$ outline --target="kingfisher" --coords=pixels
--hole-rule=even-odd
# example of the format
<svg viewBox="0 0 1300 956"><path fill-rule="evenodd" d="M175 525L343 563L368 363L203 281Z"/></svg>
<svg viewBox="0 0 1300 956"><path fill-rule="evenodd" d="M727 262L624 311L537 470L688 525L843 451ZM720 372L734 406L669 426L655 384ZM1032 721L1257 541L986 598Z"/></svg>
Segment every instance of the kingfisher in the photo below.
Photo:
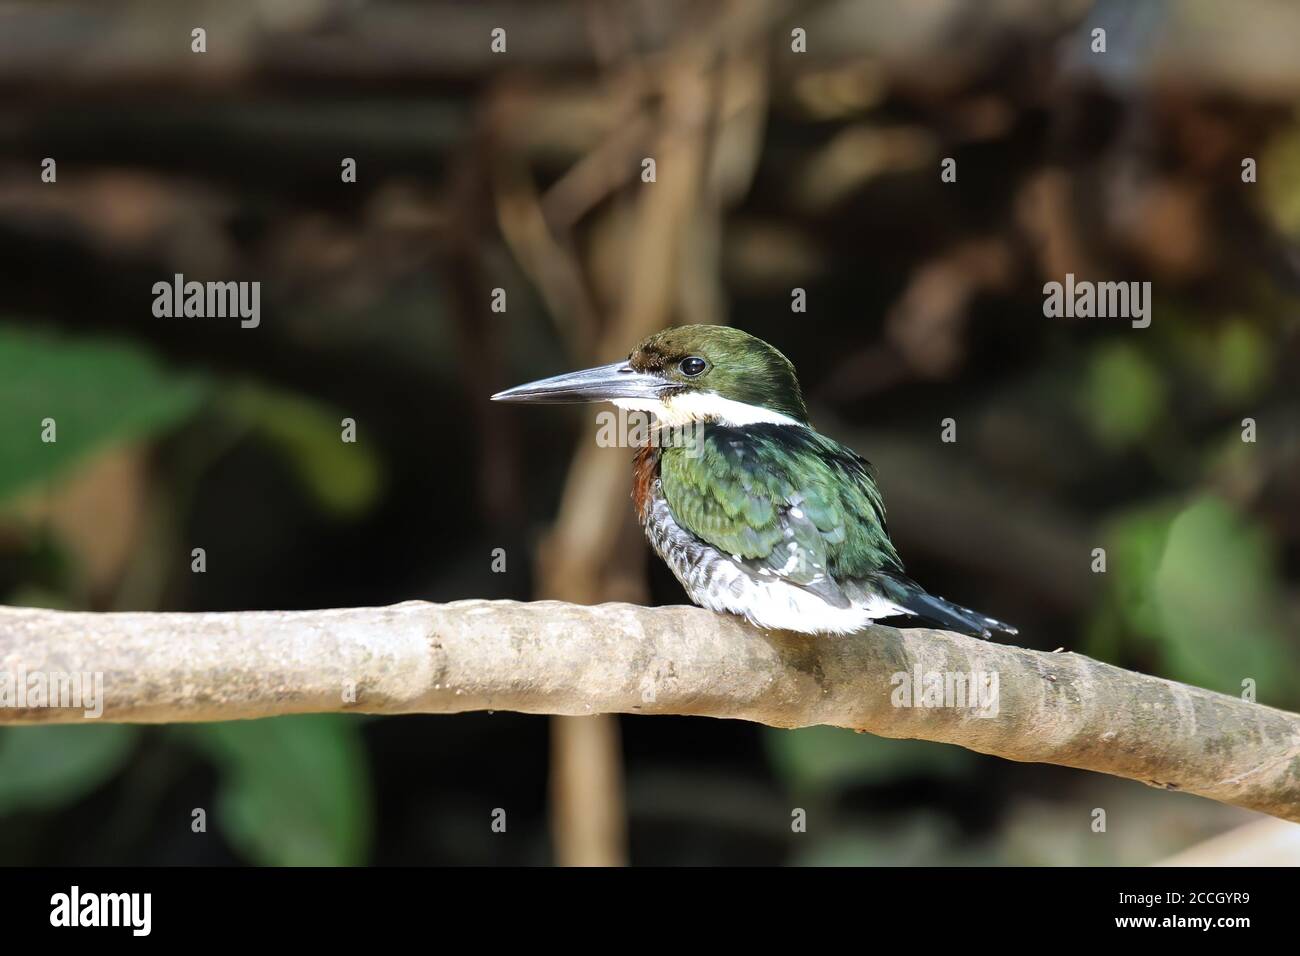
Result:
<svg viewBox="0 0 1300 956"><path fill-rule="evenodd" d="M884 504L871 465L861 455L812 428L794 366L778 349L733 326L689 325L669 328L645 339L622 361L535 381L492 395L493 401L541 403L610 402L621 408L652 413L659 435L669 428L674 439L646 441L634 456L632 494L636 515L654 551L670 568L693 602L707 609L740 615L761 628L834 635L850 634L876 622L901 627L936 627L986 639L997 633L1016 635L1015 627L932 595L908 577L887 529Z"/></svg>

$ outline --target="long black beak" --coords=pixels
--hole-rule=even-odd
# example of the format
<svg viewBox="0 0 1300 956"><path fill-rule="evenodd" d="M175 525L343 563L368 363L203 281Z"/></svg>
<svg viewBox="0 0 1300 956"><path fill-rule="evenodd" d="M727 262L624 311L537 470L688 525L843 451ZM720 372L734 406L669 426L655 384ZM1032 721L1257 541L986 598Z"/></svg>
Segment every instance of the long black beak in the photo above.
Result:
<svg viewBox="0 0 1300 956"><path fill-rule="evenodd" d="M491 397L493 401L544 403L567 403L603 401L622 398L639 399L657 399L674 384L658 375L636 371L624 361L555 376L515 387L495 394Z"/></svg>

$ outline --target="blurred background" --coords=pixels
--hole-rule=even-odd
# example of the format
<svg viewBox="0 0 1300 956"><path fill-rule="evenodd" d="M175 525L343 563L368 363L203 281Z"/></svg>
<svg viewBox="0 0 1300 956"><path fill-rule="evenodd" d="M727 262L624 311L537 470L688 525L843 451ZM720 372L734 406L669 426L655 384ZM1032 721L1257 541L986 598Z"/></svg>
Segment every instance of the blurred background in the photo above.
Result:
<svg viewBox="0 0 1300 956"><path fill-rule="evenodd" d="M908 572L931 590L1018 624L1025 646L1076 650L1122 666L1238 695L1250 679L1262 704L1300 708L1300 392L1296 390L1300 277L1300 6L1286 0L715 2L403 2L399 0L113 3L0 3L0 602L95 611L284 609L481 598L683 603L681 589L643 544L630 512L630 450L597 448L592 409L493 407L486 396L508 385L623 356L642 336L674 322L734 323L777 345L798 366L818 427L874 461ZM499 713L393 718L318 716L218 725L0 728L0 863L509 864L628 861L643 864L1141 864L1160 860L1257 817L1244 811L1079 771L1005 762L940 744L672 716L550 719ZM1153 283L1152 323L1043 317L1043 283L1077 278ZM261 281L261 320L154 317L152 285L179 272L190 280ZM208 833L191 832L192 809L208 810ZM39 440L45 417L57 420L57 444ZM808 832L791 832L794 807L808 811ZM940 442L942 419L956 419L957 442ZM956 159L957 182L940 181L942 159ZM494 808L508 811L507 833L490 829ZM356 421L356 443L340 441L342 419Z"/></svg>

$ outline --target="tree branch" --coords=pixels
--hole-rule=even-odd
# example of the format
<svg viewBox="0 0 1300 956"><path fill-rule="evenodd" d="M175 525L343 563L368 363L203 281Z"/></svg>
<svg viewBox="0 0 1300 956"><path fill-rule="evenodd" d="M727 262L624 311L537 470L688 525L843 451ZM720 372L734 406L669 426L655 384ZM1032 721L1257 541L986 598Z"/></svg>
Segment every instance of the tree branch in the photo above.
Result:
<svg viewBox="0 0 1300 956"><path fill-rule="evenodd" d="M0 675L103 672L103 720L119 722L210 721L308 712L429 713L500 710L542 714L645 713L739 718L779 727L831 724L886 736L946 742L1016 761L1044 762L1098 771L1188 792L1300 822L1300 716L1216 693L1120 669L1073 653L1043 653L937 631L873 628L849 637L821 638L762 631L735 618L689 607L646 608L616 603L590 607L553 602L465 601L442 605L412 602L387 607L289 612L96 614L0 607ZM972 707L894 706L903 685L932 672L995 675L996 716L981 716ZM0 723L71 722L85 719L80 708L0 707Z"/></svg>

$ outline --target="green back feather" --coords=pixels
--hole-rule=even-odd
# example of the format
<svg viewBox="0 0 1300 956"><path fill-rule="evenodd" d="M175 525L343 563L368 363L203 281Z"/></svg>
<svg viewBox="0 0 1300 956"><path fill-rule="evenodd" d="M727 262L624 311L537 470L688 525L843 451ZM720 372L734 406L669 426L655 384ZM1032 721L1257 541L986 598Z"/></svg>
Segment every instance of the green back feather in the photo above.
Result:
<svg viewBox="0 0 1300 956"><path fill-rule="evenodd" d="M704 427L700 445L664 448L660 460L660 475L667 504L680 525L723 552L750 559L797 583L805 583L825 569L837 581L865 578L882 571L901 573L902 564L887 532L883 503L867 462L848 448L805 427L761 424L740 428L709 424Z"/></svg>

